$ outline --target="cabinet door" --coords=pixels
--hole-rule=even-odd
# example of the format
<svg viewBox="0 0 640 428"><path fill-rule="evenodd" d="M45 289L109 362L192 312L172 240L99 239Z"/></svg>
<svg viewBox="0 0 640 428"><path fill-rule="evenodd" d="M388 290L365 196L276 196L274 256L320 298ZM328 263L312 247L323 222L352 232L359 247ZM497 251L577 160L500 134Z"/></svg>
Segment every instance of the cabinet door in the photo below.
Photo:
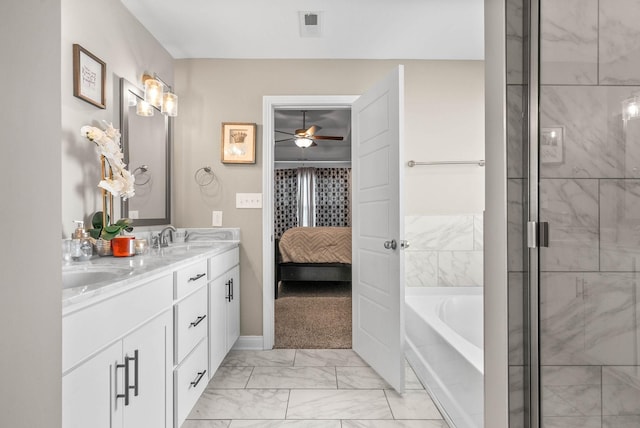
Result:
<svg viewBox="0 0 640 428"><path fill-rule="evenodd" d="M227 306L227 318L226 349L226 353L231 349L239 337L240 333L240 283L239 266L236 266L226 275L230 284L231 298L226 300Z"/></svg>
<svg viewBox="0 0 640 428"><path fill-rule="evenodd" d="M116 400L115 395L122 391L122 369L118 369L117 382L115 382L116 376L116 364L122 364L122 342L117 342L64 376L62 380L62 416L64 428L122 428L122 413L117 410L123 404L121 399Z"/></svg>
<svg viewBox="0 0 640 428"><path fill-rule="evenodd" d="M124 409L124 428L153 427L169 427L172 420L172 411L171 406L167 406L167 394L172 392L171 370L172 366L172 319L171 312L167 311L153 320L138 329L123 339L123 347L124 357L137 358L128 362L129 368L130 402Z"/></svg>
<svg viewBox="0 0 640 428"><path fill-rule="evenodd" d="M227 287L228 278L225 273L209 283L209 374L212 378L226 354L226 320L228 285Z"/></svg>

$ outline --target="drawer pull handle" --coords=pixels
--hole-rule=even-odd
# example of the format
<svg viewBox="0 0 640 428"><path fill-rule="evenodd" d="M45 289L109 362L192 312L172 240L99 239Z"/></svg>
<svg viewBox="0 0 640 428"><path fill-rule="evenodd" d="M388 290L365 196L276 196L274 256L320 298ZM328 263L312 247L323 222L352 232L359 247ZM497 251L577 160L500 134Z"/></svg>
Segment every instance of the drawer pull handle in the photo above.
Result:
<svg viewBox="0 0 640 428"><path fill-rule="evenodd" d="M134 389L134 396L138 396L139 390L139 350L135 350L134 352L134 356L133 358L129 357L124 358L128 359L127 363L132 360L134 361L134 384L133 386L129 386L130 389Z"/></svg>
<svg viewBox="0 0 640 428"><path fill-rule="evenodd" d="M206 373L206 368L204 371L200 372L198 372L197 378L193 381L190 384L194 387L196 387L202 379Z"/></svg>
<svg viewBox="0 0 640 428"><path fill-rule="evenodd" d="M128 357L125 357L125 364L115 364L116 376L117 380L117 373L118 369L124 369L124 394L118 394L116 391L116 400L120 398L124 398L124 402L125 406L129 406L129 380Z"/></svg>
<svg viewBox="0 0 640 428"><path fill-rule="evenodd" d="M203 321L206 317L206 315L202 315L197 317L196 321L190 323L190 327L195 327Z"/></svg>
<svg viewBox="0 0 640 428"><path fill-rule="evenodd" d="M205 273L200 273L193 277L190 277L188 281L189 282L196 281L205 276L207 274Z"/></svg>

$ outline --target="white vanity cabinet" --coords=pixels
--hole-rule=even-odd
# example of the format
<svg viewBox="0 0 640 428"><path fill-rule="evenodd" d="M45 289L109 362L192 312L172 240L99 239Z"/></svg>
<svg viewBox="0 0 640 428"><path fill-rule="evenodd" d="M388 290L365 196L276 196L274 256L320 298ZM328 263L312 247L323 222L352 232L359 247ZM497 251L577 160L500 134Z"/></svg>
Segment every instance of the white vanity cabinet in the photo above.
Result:
<svg viewBox="0 0 640 428"><path fill-rule="evenodd" d="M173 350L172 289L172 275L167 275L63 316L63 378L62 382L63 428L106 428L171 427L173 423L171 362Z"/></svg>
<svg viewBox="0 0 640 428"><path fill-rule="evenodd" d="M236 247L228 251L209 258L209 275L210 279L209 286L209 364L210 376L212 377L226 355L238 339L240 332L240 288L239 265L239 249Z"/></svg>
<svg viewBox="0 0 640 428"><path fill-rule="evenodd" d="M174 273L174 296L176 300L174 306L174 341L175 345L174 358L174 388L175 428L180 427L204 390L209 380L208 361L208 337L207 260L202 259L179 270Z"/></svg>

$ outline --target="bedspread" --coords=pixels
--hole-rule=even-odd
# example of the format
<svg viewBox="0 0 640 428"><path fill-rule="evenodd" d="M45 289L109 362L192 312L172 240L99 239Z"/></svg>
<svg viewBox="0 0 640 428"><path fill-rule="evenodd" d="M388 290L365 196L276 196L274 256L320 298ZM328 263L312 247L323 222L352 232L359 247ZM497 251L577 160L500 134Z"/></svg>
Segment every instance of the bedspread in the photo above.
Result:
<svg viewBox="0 0 640 428"><path fill-rule="evenodd" d="M288 230L283 234L279 243L280 252L282 257L282 262L305 263L340 263L351 264L352 252L351 227L297 227Z"/></svg>

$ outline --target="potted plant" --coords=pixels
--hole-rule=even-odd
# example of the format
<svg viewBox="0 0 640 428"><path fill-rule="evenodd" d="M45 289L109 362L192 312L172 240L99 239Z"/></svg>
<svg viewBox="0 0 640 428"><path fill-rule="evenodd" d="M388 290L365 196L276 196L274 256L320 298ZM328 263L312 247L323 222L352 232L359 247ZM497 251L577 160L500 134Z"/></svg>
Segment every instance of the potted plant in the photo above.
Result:
<svg viewBox="0 0 640 428"><path fill-rule="evenodd" d="M99 256L111 255L111 240L122 233L122 231L131 232L133 229L132 220L128 218L123 218L118 220L113 224L108 224L110 220L108 213L106 216L107 222L106 226L103 225L103 220L104 216L102 211L97 211L92 218L92 224L93 228L88 230L90 236L96 240L96 249Z"/></svg>

